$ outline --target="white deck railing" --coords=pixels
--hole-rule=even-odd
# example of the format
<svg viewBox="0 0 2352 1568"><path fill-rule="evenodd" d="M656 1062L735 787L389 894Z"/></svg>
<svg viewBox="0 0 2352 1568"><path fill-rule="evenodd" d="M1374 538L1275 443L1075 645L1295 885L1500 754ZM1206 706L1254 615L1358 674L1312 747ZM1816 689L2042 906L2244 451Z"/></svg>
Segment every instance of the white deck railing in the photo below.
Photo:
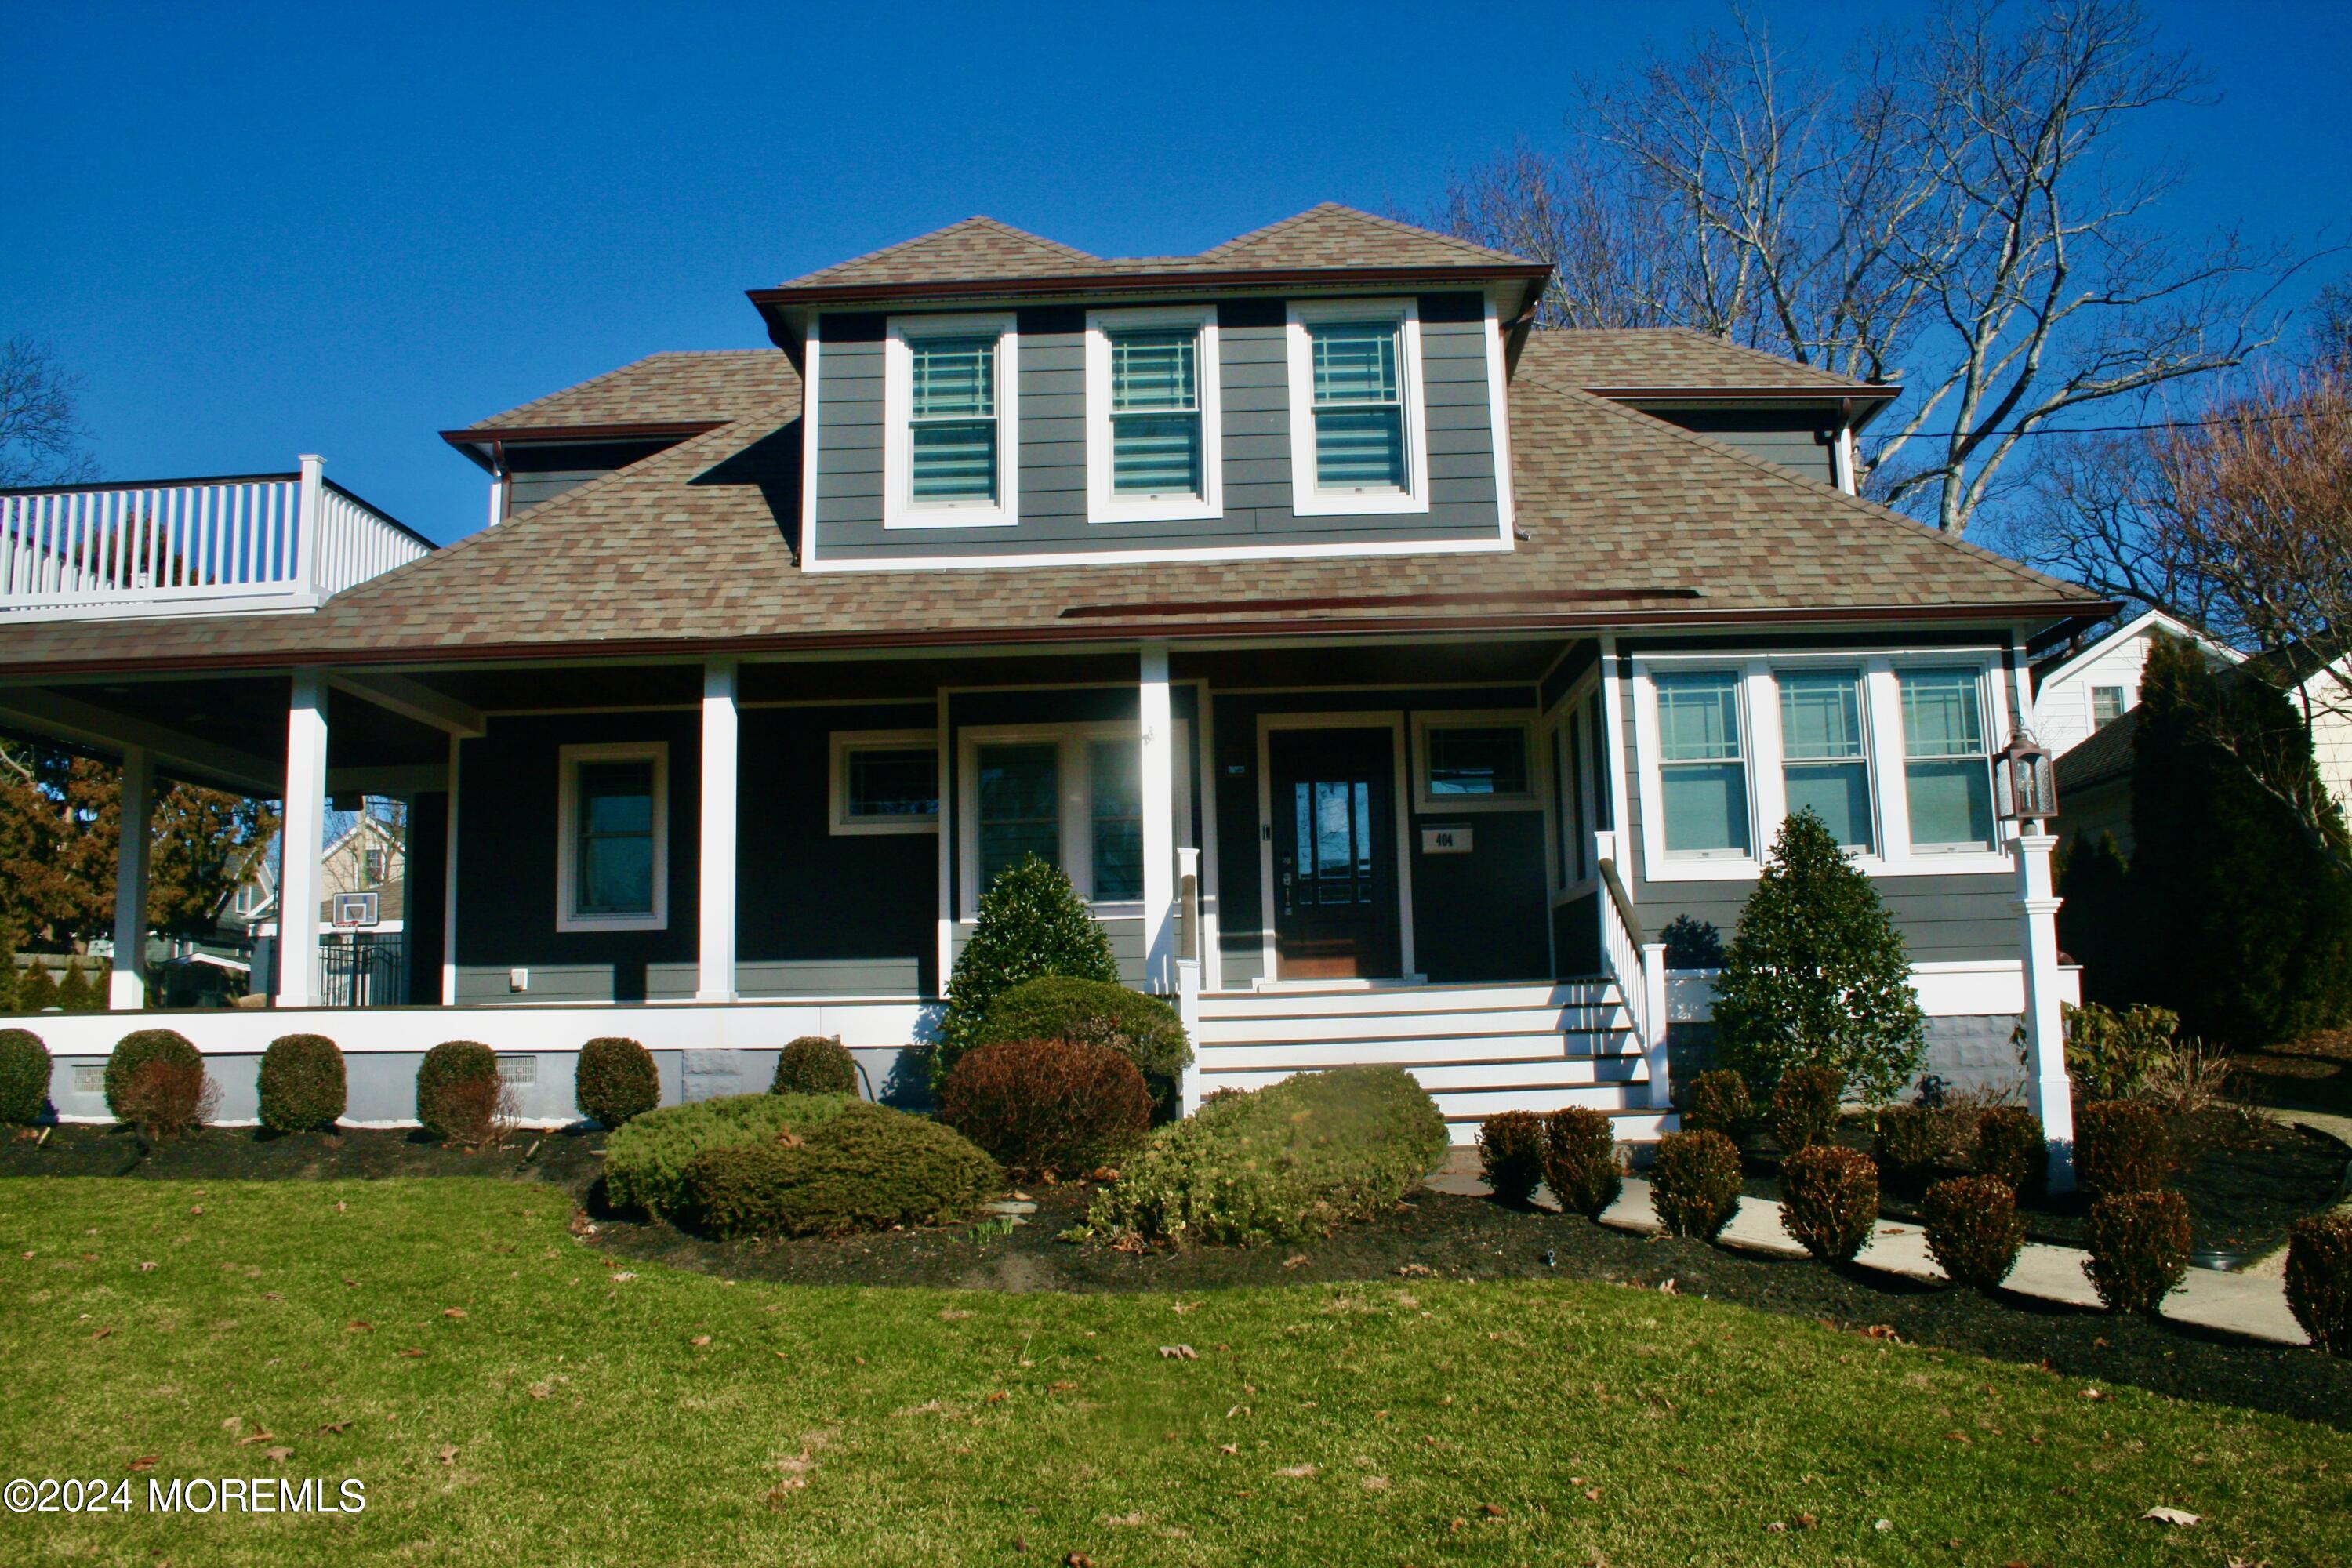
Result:
<svg viewBox="0 0 2352 1568"><path fill-rule="evenodd" d="M324 477L321 459L305 455L297 472L127 484L49 487L0 491L0 615L36 619L131 617L314 607L328 597L431 552L431 542Z"/></svg>

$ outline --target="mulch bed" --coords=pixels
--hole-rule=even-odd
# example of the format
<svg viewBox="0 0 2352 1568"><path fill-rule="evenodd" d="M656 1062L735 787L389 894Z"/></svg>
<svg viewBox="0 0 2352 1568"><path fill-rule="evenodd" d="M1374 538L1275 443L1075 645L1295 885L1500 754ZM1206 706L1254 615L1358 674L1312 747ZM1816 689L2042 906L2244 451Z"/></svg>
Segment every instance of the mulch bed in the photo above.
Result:
<svg viewBox="0 0 2352 1568"><path fill-rule="evenodd" d="M2219 1109L2185 1118L2175 1124L2176 1145L2184 1152L2184 1166L2169 1184L2186 1197L2191 1215L2193 1247L2203 1263L2233 1268L2284 1245L2294 1220L2327 1210L2347 1195L2352 1149L2324 1132ZM2030 1191L2019 1196L2030 1239L2070 1246L2083 1246L2088 1200L2079 1193L2055 1195ZM1751 1140L1743 1148L1748 1168L1743 1189L1748 1195L1778 1200L1778 1150L1767 1140ZM1881 1215L1918 1224L1920 1195L1932 1181L1961 1172L1953 1169L1921 1179L1882 1183ZM1847 1119L1838 1126L1838 1142L1867 1152L1872 1145L1867 1119Z"/></svg>
<svg viewBox="0 0 2352 1568"><path fill-rule="evenodd" d="M2084 1311L2004 1294L1999 1298L1665 1237L1640 1237L1541 1209L1512 1209L1487 1199L1423 1191L1382 1223L1350 1226L1297 1247L1130 1253L1055 1239L1080 1220L1094 1190L1086 1184L1025 1189L1039 1207L1017 1226L986 1222L826 1240L724 1243L603 1211L597 1201L602 1134L551 1132L526 1159L520 1147L481 1155L445 1147L418 1133L359 1130L273 1139L240 1130L209 1129L147 1153L121 1128L56 1127L44 1146L25 1139L0 1142L0 1175L127 1175L136 1179L370 1179L466 1174L550 1183L574 1194L595 1227L583 1240L615 1254L731 1278L823 1286L1187 1292L1241 1286L1403 1280L1429 1276L1478 1279L1572 1278L1704 1297L1941 1349L2043 1367L2071 1381L2135 1384L2165 1394L2263 1410L2352 1430L2352 1362L2161 1322Z"/></svg>

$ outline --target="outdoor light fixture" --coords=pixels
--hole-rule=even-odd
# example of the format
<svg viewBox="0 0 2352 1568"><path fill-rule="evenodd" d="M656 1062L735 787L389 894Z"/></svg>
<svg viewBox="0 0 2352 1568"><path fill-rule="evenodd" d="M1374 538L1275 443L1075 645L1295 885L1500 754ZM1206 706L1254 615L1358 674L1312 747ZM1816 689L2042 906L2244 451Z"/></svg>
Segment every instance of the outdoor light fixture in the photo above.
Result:
<svg viewBox="0 0 2352 1568"><path fill-rule="evenodd" d="M2058 815L2051 753L2033 741L2021 724L2013 731L2011 740L1996 756L1997 816L2003 821L2046 820Z"/></svg>

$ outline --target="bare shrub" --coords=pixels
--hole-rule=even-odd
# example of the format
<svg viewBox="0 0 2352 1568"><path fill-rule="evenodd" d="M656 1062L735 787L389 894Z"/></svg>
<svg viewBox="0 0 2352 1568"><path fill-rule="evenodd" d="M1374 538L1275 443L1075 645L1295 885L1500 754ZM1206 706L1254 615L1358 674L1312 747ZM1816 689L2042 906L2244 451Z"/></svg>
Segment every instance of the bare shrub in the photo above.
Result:
<svg viewBox="0 0 2352 1568"><path fill-rule="evenodd" d="M516 1132L520 1124L520 1100L513 1086L500 1075L456 1080L440 1088L436 1107L446 1138L475 1150L494 1150L504 1145Z"/></svg>
<svg viewBox="0 0 2352 1568"><path fill-rule="evenodd" d="M138 1066L118 1097L118 1114L144 1139L153 1142L173 1138L194 1130L211 1120L217 1109L218 1089L199 1062L159 1057Z"/></svg>

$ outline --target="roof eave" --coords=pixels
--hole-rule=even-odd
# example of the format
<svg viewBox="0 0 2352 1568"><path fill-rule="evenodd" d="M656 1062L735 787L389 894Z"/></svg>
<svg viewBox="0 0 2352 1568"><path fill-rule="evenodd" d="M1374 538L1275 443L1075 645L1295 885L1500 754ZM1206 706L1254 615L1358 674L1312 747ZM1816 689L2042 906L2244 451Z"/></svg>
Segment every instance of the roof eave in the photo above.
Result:
<svg viewBox="0 0 2352 1568"><path fill-rule="evenodd" d="M629 422L556 426L479 426L439 431L440 437L494 477L499 472L498 449L507 444L577 442L646 439L685 440L708 433L730 421L721 419L660 422Z"/></svg>

